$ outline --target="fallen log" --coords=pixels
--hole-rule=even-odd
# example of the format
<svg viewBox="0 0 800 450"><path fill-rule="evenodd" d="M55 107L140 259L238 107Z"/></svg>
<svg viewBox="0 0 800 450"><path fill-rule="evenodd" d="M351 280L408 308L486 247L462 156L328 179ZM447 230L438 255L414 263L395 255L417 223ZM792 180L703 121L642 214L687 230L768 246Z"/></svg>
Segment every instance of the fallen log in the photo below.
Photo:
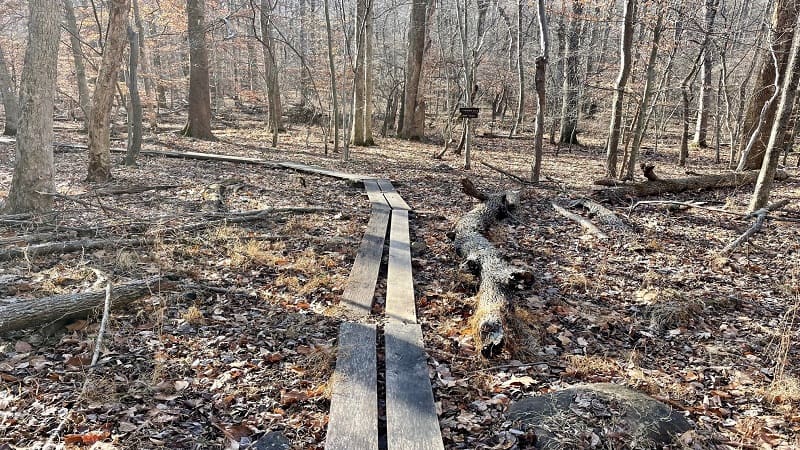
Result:
<svg viewBox="0 0 800 450"><path fill-rule="evenodd" d="M36 256L60 253L66 253L78 251L97 249L109 247L127 247L144 245L153 242L153 238L107 239L86 239L57 242L52 242L30 245L23 247L15 247L0 251L0 261L6 261L17 258L28 258Z"/></svg>
<svg viewBox="0 0 800 450"><path fill-rule="evenodd" d="M0 333L35 327L43 327L55 322L70 319L87 317L92 312L102 308L105 302L106 294L105 289L73 294L65 294L37 299L7 298L0 305ZM135 281L119 285L114 287L111 294L111 307L116 308L163 288L172 283L161 277L152 277L147 279Z"/></svg>
<svg viewBox="0 0 800 450"><path fill-rule="evenodd" d="M611 227L617 231L626 233L631 231L629 226L613 212L600 204L585 198L575 201L574 205L580 205L587 209L591 215L602 223Z"/></svg>
<svg viewBox="0 0 800 450"><path fill-rule="evenodd" d="M601 230L589 220L577 214L575 214L569 211L555 203L550 203L556 212L580 225L588 232L594 235L599 239L603 239L604 240L609 238L609 236Z"/></svg>
<svg viewBox="0 0 800 450"><path fill-rule="evenodd" d="M669 179L660 179L650 180L638 183L614 186L596 190L592 195L595 199L613 202L620 202L631 198L661 195L667 193L675 193L731 187L739 187L753 185L758 177L758 171L748 171L744 172L732 172L721 174L705 175L692 177ZM776 171L775 180L784 180L788 178L788 174L784 171Z"/></svg>
<svg viewBox="0 0 800 450"><path fill-rule="evenodd" d="M511 266L503 259L495 247L482 233L486 231L492 223L507 216L519 203L519 193L513 191L488 195L478 191L470 180L462 179L463 192L483 202L462 217L455 226L454 245L457 252L464 260L461 267L480 276L480 284L476 309L472 321L475 331L476 344L484 357L494 357L502 351L506 338L506 314L508 303L506 292L510 286L515 285L520 281L530 278L530 273L522 269Z"/></svg>

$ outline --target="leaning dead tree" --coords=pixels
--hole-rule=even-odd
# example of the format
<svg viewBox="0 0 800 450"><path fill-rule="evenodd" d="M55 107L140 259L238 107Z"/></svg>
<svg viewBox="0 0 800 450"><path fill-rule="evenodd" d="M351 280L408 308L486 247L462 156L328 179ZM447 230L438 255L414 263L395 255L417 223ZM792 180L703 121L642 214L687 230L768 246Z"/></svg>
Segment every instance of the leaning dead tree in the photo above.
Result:
<svg viewBox="0 0 800 450"><path fill-rule="evenodd" d="M670 179L661 179L654 174L652 166L642 166L648 180L644 182L620 185L596 190L592 196L597 199L613 202L618 202L630 198L652 196L664 194L732 187L750 186L755 183L759 175L757 171L735 172ZM778 171L775 176L775 180L784 180L788 178L787 172Z"/></svg>
<svg viewBox="0 0 800 450"><path fill-rule="evenodd" d="M86 317L94 311L98 311L104 305L106 296L105 290L99 290L72 294L64 294L37 299L21 299L11 298L3 299L0 303L0 333L32 327L43 327L62 320ZM115 308L126 304L164 288L168 282L161 277L152 277L147 279L135 281L119 285L114 287L111 295L111 307Z"/></svg>
<svg viewBox="0 0 800 450"><path fill-rule="evenodd" d="M519 192L511 191L495 194L486 194L479 191L469 179L462 179L462 186L464 193L483 202L461 218L455 226L454 246L457 252L464 260L462 268L478 275L480 280L476 311L473 316L473 325L476 343L484 357L493 357L501 352L507 339L506 326L506 315L508 304L507 291L510 286L514 286L520 281L530 277L529 272L512 266L505 261L495 247L483 234L496 220L506 217L519 203Z"/></svg>

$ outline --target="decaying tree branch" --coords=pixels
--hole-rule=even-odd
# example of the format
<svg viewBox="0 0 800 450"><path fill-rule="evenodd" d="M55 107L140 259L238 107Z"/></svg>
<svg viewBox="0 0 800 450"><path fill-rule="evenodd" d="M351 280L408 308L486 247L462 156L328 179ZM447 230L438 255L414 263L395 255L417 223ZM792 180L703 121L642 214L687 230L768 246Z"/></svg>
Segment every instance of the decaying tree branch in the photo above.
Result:
<svg viewBox="0 0 800 450"><path fill-rule="evenodd" d="M610 237L589 220L577 214L571 212L560 206L555 203L550 203L556 212L581 225L586 230L600 239L607 239Z"/></svg>
<svg viewBox="0 0 800 450"><path fill-rule="evenodd" d="M0 333L27 328L44 326L51 323L66 319L83 318L104 305L106 294L105 290L100 290L74 294L64 294L37 299L12 298L0 305ZM122 284L114 288L111 297L111 309L121 306L165 287L169 282L161 277L153 277Z"/></svg>
<svg viewBox="0 0 800 450"><path fill-rule="evenodd" d="M747 215L746 218L750 218L755 217L756 219L750 228L736 239L730 243L720 251L720 255L725 256L730 254L743 243L748 241L751 237L761 229L769 213L780 209L784 207L789 203L789 199L784 199L753 212Z"/></svg>
<svg viewBox="0 0 800 450"><path fill-rule="evenodd" d="M615 230L621 232L626 233L630 231L630 228L622 219L609 209L598 203L588 199L583 198L572 203L575 205L580 205L587 209L593 217L594 217L602 223L609 226Z"/></svg>
<svg viewBox="0 0 800 450"><path fill-rule="evenodd" d="M704 190L729 187L740 187L754 184L758 176L758 171L748 171L746 172L733 172L720 174L670 179L659 179L636 183L604 188L595 191L593 197L602 200L613 202L623 201L629 198L641 197L688 191ZM775 176L775 180L784 180L788 178L787 172L778 171Z"/></svg>
<svg viewBox="0 0 800 450"><path fill-rule="evenodd" d="M505 316L508 304L506 291L511 286L531 276L527 271L509 265L501 256L495 247L483 234L495 221L504 217L519 204L519 193L512 191L496 194L486 194L478 190L470 180L462 179L463 192L483 202L463 216L457 223L455 227L454 245L457 252L464 260L462 267L480 276L480 286L476 310L473 319L476 343L485 357L495 356L502 351L506 336Z"/></svg>

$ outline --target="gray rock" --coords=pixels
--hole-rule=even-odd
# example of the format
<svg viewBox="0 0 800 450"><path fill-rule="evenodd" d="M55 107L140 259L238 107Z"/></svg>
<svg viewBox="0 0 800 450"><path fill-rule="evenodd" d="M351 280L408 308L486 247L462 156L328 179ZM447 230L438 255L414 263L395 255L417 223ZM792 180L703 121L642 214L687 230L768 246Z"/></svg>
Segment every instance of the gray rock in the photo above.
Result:
<svg viewBox="0 0 800 450"><path fill-rule="evenodd" d="M693 428L686 418L663 403L643 394L625 387L609 383L580 385L557 392L525 398L511 404L508 413L508 419L514 422L514 427L525 432L522 436L527 442L520 442L522 448L534 448L542 450L573 449L634 449L638 450L672 448L679 448L676 438Z"/></svg>
<svg viewBox="0 0 800 450"><path fill-rule="evenodd" d="M291 445L290 441L279 431L272 431L267 433L255 442L252 448L259 450L286 450L290 449Z"/></svg>

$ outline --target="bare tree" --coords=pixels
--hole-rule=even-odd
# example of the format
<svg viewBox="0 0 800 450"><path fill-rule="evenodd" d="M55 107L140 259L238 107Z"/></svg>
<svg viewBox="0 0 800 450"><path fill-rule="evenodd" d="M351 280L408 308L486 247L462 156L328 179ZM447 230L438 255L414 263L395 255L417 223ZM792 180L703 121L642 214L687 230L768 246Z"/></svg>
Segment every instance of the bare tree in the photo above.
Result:
<svg viewBox="0 0 800 450"><path fill-rule="evenodd" d="M543 154L543 141L545 113L546 107L546 70L548 59L550 44L549 40L547 19L545 11L545 0L537 0L537 10L539 30L540 46L540 52L535 61L535 73L534 80L537 96L537 107L534 137L534 162L531 169L531 179L534 183L539 181Z"/></svg>
<svg viewBox="0 0 800 450"><path fill-rule="evenodd" d="M773 124L777 107L777 98L780 81L784 76L788 62L794 27L798 13L798 3L794 0L776 0L773 11L769 50L765 53L761 68L754 86L753 94L745 116L739 143L740 155L740 162L736 170L760 169L767 144L768 137L762 132L763 124Z"/></svg>
<svg viewBox="0 0 800 450"><path fill-rule="evenodd" d="M16 92L16 88L11 78L2 47L0 47L0 95L5 111L5 122L3 134L9 136L14 136L17 132L19 117L19 105Z"/></svg>
<svg viewBox="0 0 800 450"><path fill-rule="evenodd" d="M781 95L776 114L776 119L772 127L762 165L749 206L751 212L766 206L770 193L778 164L780 154L783 149L783 140L791 117L798 84L800 80L800 19L795 22L795 30L790 52L790 59L787 65Z"/></svg>
<svg viewBox="0 0 800 450"><path fill-rule="evenodd" d="M373 145L372 132L372 38L372 30L373 0L356 0L356 57L354 70L353 103L353 112L351 120L351 141L353 145L362 146Z"/></svg>
<svg viewBox="0 0 800 450"><path fill-rule="evenodd" d="M189 97L188 120L182 131L183 136L207 140L216 140L211 130L211 108L209 84L209 70L208 55L205 36L206 30L204 18L205 10L205 0L187 0L187 9L189 52L190 59L189 80Z"/></svg>
<svg viewBox="0 0 800 450"><path fill-rule="evenodd" d="M54 177L53 140L53 110L56 81L60 25L60 8L57 2L50 0L29 0L28 45L26 51L20 89L21 114L18 129L15 167L8 196L2 208L3 212L10 213L44 212L52 209L52 198L49 194L55 191Z"/></svg>
<svg viewBox="0 0 800 450"><path fill-rule="evenodd" d="M278 134L282 127L282 106L279 85L277 59L275 40L273 34L274 24L272 23L273 17L273 10L277 4L277 0L273 4L268 0L261 0L260 9L260 20L261 28L263 53L265 62L265 78L266 82L269 107L269 123L272 134L272 147L277 147L278 139Z"/></svg>
<svg viewBox="0 0 800 450"><path fill-rule="evenodd" d="M111 0L105 44L92 99L91 111L88 126L88 155L89 159L87 181L104 182L111 179L110 143L110 117L114 95L116 90L117 75L126 41L126 25L130 4L128 0Z"/></svg>
<svg viewBox="0 0 800 450"><path fill-rule="evenodd" d="M130 47L129 56L129 65L128 86L130 102L130 106L128 110L128 138L126 155L123 160L123 164L129 166L135 166L137 158L141 150L142 138L142 105L138 86L139 46L139 38L137 33L128 25L127 34Z"/></svg>
<svg viewBox="0 0 800 450"><path fill-rule="evenodd" d="M427 0L414 0L412 4L409 22L407 59L405 73L404 102L405 108L404 121L402 128L401 137L408 139L420 139L424 137L424 123L425 105L424 98L419 91L419 86L421 78L426 36Z"/></svg>
<svg viewBox="0 0 800 450"><path fill-rule="evenodd" d="M333 46L330 13L329 0L323 0L327 40L327 52L330 77L330 84L332 104L331 119L333 124L334 134L334 146L333 151L337 153L339 146L339 110L337 90L336 79L336 72L333 53Z"/></svg>
<svg viewBox="0 0 800 450"><path fill-rule="evenodd" d="M72 0L64 0L65 20L66 29L70 36L70 44L75 67L79 98L79 103L82 110L85 125L88 130L88 120L90 116L91 100L89 89L87 81L83 54Z"/></svg>
<svg viewBox="0 0 800 450"><path fill-rule="evenodd" d="M581 23L581 16L583 12L583 5L581 0L573 0L572 9L572 15L566 40L564 59L564 76L562 94L562 103L559 136L559 142L566 144L578 144L577 133L579 104L580 80L579 68L580 64L578 49L580 41Z"/></svg>
<svg viewBox="0 0 800 450"><path fill-rule="evenodd" d="M620 71L615 83L610 125L607 146L606 169L606 176L610 178L616 178L617 174L618 147L622 124L622 112L624 93L631 68L631 55L634 27L637 5L637 0L626 0L624 12L623 28L620 40Z"/></svg>
<svg viewBox="0 0 800 450"><path fill-rule="evenodd" d="M700 50L702 54L701 77L701 93L699 97L699 101L694 139L694 142L701 147L707 147L707 135L709 112L711 105L712 81L712 46L710 42L713 31L715 18L719 0L706 0L704 3L704 37Z"/></svg>

